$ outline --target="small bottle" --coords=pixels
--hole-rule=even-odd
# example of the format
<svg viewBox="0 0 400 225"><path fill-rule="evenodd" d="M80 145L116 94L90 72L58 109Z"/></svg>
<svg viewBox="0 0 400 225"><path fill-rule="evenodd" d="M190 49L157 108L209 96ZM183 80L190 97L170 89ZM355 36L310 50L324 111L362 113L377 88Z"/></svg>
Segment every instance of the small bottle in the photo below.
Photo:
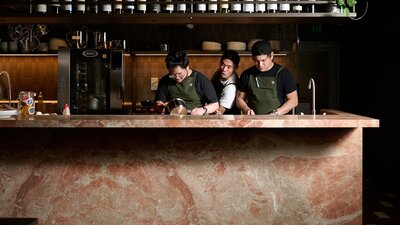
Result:
<svg viewBox="0 0 400 225"><path fill-rule="evenodd" d="M306 12L311 13L315 13L316 12L315 9L315 4L308 4L306 8ZM309 0L310 2L315 1L317 0Z"/></svg>
<svg viewBox="0 0 400 225"><path fill-rule="evenodd" d="M298 4L296 6L295 4L292 8L293 11L299 13L303 12L302 11L302 5ZM300 2L299 0L298 2Z"/></svg>
<svg viewBox="0 0 400 225"><path fill-rule="evenodd" d="M70 108L68 104L65 104L63 108L62 115L67 116L71 115L70 110Z"/></svg>
<svg viewBox="0 0 400 225"><path fill-rule="evenodd" d="M72 0L63 0L63 2L62 9L63 13L69 14L72 13Z"/></svg>
<svg viewBox="0 0 400 225"><path fill-rule="evenodd" d="M233 3L231 6L231 11L233 12L240 13L242 9L241 3L239 2L237 3Z"/></svg>
<svg viewBox="0 0 400 225"><path fill-rule="evenodd" d="M285 12L286 13L290 11L290 4L288 3L280 3L279 7L279 11L281 12Z"/></svg>
<svg viewBox="0 0 400 225"><path fill-rule="evenodd" d="M60 4L60 0L51 0L50 7L50 13L53 14L58 14L60 13L60 9L61 5Z"/></svg>
<svg viewBox="0 0 400 225"><path fill-rule="evenodd" d="M111 0L103 0L102 5L102 11L103 13L110 14L112 11L112 5L110 1Z"/></svg>
<svg viewBox="0 0 400 225"><path fill-rule="evenodd" d="M229 11L229 3L221 3L220 5L220 9L221 13L228 13ZM230 0L221 0L221 2L227 2Z"/></svg>
<svg viewBox="0 0 400 225"><path fill-rule="evenodd" d="M254 4L252 3L244 3L243 6L243 12L248 13L253 13L254 11ZM246 2L253 2L253 0L243 0Z"/></svg>
<svg viewBox="0 0 400 225"><path fill-rule="evenodd" d="M122 0L115 0L114 3L114 13L121 14L122 14L123 10L122 4Z"/></svg>
<svg viewBox="0 0 400 225"><path fill-rule="evenodd" d="M90 13L96 14L99 13L99 9L98 0L91 0L90 9Z"/></svg>
<svg viewBox="0 0 400 225"><path fill-rule="evenodd" d="M210 2L208 6L209 6L208 9L209 12L213 13L217 13L218 9L218 7L217 0L209 0ZM211 2L215 2L216 3L211 3Z"/></svg>
<svg viewBox="0 0 400 225"><path fill-rule="evenodd" d="M185 4L185 0L180 0L177 6L177 9L179 13L186 13L188 8L187 7L186 2Z"/></svg>
<svg viewBox="0 0 400 225"><path fill-rule="evenodd" d="M43 107L43 96L42 92L39 92L38 99L38 103L36 111L42 112L42 113L44 112Z"/></svg>
<svg viewBox="0 0 400 225"><path fill-rule="evenodd" d="M267 7L268 12L273 13L275 13L278 9L278 4L274 3L269 3L268 2ZM268 0L271 1L278 1L276 0Z"/></svg>
<svg viewBox="0 0 400 225"><path fill-rule="evenodd" d="M172 3L168 3L166 4L165 4L164 8L164 12L168 13L172 13L174 10L174 4ZM164 0L167 2L172 2L172 0Z"/></svg>
<svg viewBox="0 0 400 225"><path fill-rule="evenodd" d="M154 0L154 2L151 6L151 12L156 13L160 13L161 11L161 5L159 4L159 0Z"/></svg>
<svg viewBox="0 0 400 225"><path fill-rule="evenodd" d="M147 0L138 0L137 9L137 11L142 13L146 13L147 8L146 1ZM139 3L140 2L142 3Z"/></svg>
<svg viewBox="0 0 400 225"><path fill-rule="evenodd" d="M82 13L85 13L86 9L85 2L85 0L77 0L76 8L76 12L84 14Z"/></svg>
<svg viewBox="0 0 400 225"><path fill-rule="evenodd" d="M265 3L256 3L255 8L257 9L255 9L257 13L264 13L266 11L266 7ZM266 1L264 0L258 0L261 1Z"/></svg>
<svg viewBox="0 0 400 225"><path fill-rule="evenodd" d="M129 14L133 14L135 10L135 0L125 0L125 3L124 12Z"/></svg>
<svg viewBox="0 0 400 225"><path fill-rule="evenodd" d="M35 13L40 14L46 14L47 12L47 6L44 1L38 0L37 1L37 2L35 6Z"/></svg>
<svg viewBox="0 0 400 225"><path fill-rule="evenodd" d="M201 13L207 12L206 11L206 3L202 0L197 1L201 3L196 4L196 12Z"/></svg>

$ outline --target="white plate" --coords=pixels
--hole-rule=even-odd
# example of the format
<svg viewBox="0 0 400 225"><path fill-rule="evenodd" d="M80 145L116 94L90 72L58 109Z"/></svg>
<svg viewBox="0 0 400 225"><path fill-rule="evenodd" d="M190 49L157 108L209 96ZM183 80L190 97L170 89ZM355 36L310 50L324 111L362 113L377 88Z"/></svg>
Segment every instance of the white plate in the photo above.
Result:
<svg viewBox="0 0 400 225"><path fill-rule="evenodd" d="M8 109L6 110L0 110L0 118L5 118L10 117L14 115L17 115L17 110L15 109L8 110Z"/></svg>

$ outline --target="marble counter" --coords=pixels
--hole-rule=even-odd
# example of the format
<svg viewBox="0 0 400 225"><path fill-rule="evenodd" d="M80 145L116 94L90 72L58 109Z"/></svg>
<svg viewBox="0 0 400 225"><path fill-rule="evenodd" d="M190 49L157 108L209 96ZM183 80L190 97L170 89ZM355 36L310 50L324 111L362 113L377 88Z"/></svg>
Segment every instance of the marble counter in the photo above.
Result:
<svg viewBox="0 0 400 225"><path fill-rule="evenodd" d="M48 128L52 127L57 128L67 127L69 128L73 127L77 128L81 127L90 128L104 128L108 127L113 128L210 128L304 128L308 127L313 128L333 128L366 127L379 127L379 120L343 112L334 110L321 110L327 115L284 115L280 116L270 115L257 115L253 116L241 115L235 116L231 115L215 116L217 115L201 116L180 116L158 115L86 115L58 116L32 116L24 119L20 119L13 117L0 119L0 127L28 127L37 128L41 127Z"/></svg>
<svg viewBox="0 0 400 225"><path fill-rule="evenodd" d="M196 117L190 116L179 118L159 116L72 116L68 119L59 117L36 117L26 120L10 119L0 119L0 217L23 217L38 218L39 225L74 225L78 224L113 225L226 225L276 225L280 224L293 225L362 225L362 135L364 127L379 127L379 120L340 112L330 111L328 115L308 116L284 116L272 117L262 116L248 117L212 116ZM71 129L67 127L83 127L86 129ZM125 129L129 127L141 129Z"/></svg>

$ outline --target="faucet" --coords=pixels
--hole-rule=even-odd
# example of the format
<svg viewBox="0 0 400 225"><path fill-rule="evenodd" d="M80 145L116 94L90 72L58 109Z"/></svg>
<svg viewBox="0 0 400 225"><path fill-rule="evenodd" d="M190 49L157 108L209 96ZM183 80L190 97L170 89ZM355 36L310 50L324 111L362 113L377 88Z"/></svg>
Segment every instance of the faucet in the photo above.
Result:
<svg viewBox="0 0 400 225"><path fill-rule="evenodd" d="M7 80L8 90L9 94L8 92L9 98L9 104L11 107L11 87L9 75L7 71L1 71L0 73L0 77L1 75L5 75L5 76Z"/></svg>
<svg viewBox="0 0 400 225"><path fill-rule="evenodd" d="M311 112L314 116L316 114L315 101L315 83L313 78L310 78L308 84L308 89L311 89L312 87L312 108Z"/></svg>

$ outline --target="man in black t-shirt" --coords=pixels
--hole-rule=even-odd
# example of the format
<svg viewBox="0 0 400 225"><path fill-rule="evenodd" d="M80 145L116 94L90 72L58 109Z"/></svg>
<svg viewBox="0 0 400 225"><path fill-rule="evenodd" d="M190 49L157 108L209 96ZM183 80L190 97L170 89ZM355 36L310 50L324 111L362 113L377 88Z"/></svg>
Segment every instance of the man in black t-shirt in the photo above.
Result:
<svg viewBox="0 0 400 225"><path fill-rule="evenodd" d="M255 65L242 72L236 97L236 104L244 115L267 114L280 115L288 113L290 111L298 105L298 101L297 86L290 73L287 69L273 62L274 53L272 51L271 44L267 41L263 40L255 43L252 47L251 51L253 60Z"/></svg>

